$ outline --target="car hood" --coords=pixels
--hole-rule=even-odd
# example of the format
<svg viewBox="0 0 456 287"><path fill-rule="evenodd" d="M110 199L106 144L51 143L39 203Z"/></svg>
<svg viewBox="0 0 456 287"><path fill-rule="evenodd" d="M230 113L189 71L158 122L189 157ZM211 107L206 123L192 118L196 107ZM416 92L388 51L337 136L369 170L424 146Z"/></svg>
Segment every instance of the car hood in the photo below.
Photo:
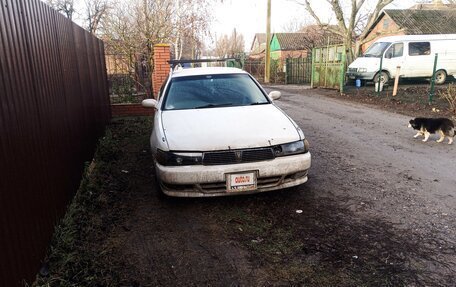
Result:
<svg viewBox="0 0 456 287"><path fill-rule="evenodd" d="M272 104L267 104L263 105L185 110L167 111L163 111L161 115L164 133L170 150L181 151L204 151L261 147L286 143L299 140L300 138L299 134L293 123L282 111Z"/></svg>
<svg viewBox="0 0 456 287"><path fill-rule="evenodd" d="M349 68L365 68L369 70L374 67L376 67L379 65L380 59L381 58L371 57L357 57L349 66Z"/></svg>

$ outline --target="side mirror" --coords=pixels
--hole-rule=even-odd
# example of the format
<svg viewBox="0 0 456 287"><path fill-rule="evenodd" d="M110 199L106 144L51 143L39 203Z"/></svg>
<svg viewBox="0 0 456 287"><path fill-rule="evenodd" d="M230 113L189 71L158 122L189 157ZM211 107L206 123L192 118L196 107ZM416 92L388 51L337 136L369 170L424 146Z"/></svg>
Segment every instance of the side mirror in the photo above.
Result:
<svg viewBox="0 0 456 287"><path fill-rule="evenodd" d="M387 55L386 53L386 58L389 59L393 58L392 57L392 53L388 53Z"/></svg>
<svg viewBox="0 0 456 287"><path fill-rule="evenodd" d="M146 108L153 108L157 109L158 102L156 101L158 100L153 99L146 99L142 101L142 106Z"/></svg>
<svg viewBox="0 0 456 287"><path fill-rule="evenodd" d="M281 92L279 91L271 91L268 96L269 96L270 99L274 101L275 100L277 100L281 98Z"/></svg>

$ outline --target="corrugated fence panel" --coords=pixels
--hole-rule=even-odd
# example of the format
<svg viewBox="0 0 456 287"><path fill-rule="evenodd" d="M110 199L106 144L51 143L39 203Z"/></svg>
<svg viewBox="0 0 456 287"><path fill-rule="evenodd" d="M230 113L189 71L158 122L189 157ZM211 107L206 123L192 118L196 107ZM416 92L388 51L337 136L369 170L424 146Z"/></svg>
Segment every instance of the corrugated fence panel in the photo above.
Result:
<svg viewBox="0 0 456 287"><path fill-rule="evenodd" d="M0 0L0 225L0 286L20 286L24 281L30 283L39 269L55 226L78 187L85 161L91 160L97 142L111 116L109 101L103 42L99 40L38 0Z"/></svg>

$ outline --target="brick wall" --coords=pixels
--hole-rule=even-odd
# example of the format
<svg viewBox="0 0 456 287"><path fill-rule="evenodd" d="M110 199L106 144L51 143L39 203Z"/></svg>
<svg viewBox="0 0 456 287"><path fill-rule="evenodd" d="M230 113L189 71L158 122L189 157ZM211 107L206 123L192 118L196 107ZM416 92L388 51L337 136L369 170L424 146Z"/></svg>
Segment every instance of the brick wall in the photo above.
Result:
<svg viewBox="0 0 456 287"><path fill-rule="evenodd" d="M150 108L145 108L140 104L112 104L111 107L112 117L117 117L138 116L153 116L154 112L154 109Z"/></svg>
<svg viewBox="0 0 456 287"><path fill-rule="evenodd" d="M166 79L170 71L170 64L167 62L170 61L170 44L158 44L154 46L154 69L152 75L153 94L154 98L157 98L161 87L163 83Z"/></svg>
<svg viewBox="0 0 456 287"><path fill-rule="evenodd" d="M361 46L361 51L364 53L374 42L380 38L389 36L400 35L405 35L405 32L400 30L400 28L389 16L385 14L383 17L371 31L366 38L370 40Z"/></svg>

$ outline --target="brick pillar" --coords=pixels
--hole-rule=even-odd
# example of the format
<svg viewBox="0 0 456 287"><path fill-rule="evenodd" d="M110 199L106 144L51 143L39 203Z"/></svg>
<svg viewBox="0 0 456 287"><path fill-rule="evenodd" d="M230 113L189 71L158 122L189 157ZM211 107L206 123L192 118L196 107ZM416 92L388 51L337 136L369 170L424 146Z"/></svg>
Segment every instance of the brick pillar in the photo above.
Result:
<svg viewBox="0 0 456 287"><path fill-rule="evenodd" d="M163 83L166 79L169 74L170 70L170 65L168 62L170 59L170 44L158 44L154 46L154 54L153 59L154 63L154 67L152 75L153 97L157 98L161 87Z"/></svg>

